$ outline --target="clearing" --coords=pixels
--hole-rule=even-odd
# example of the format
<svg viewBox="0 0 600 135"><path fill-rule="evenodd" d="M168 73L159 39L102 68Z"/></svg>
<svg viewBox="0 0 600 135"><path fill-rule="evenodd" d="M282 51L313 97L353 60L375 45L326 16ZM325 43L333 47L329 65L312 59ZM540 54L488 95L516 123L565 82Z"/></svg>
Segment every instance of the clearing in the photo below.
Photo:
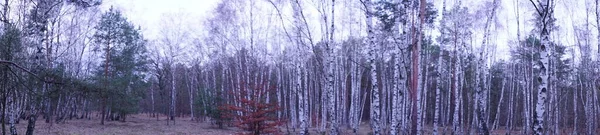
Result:
<svg viewBox="0 0 600 135"><path fill-rule="evenodd" d="M230 127L223 129L219 129L207 122L201 122L191 121L189 117L177 117L174 126L171 122L167 125L166 117L160 117L158 121L155 117L150 117L144 114L129 115L126 122L114 121L105 121L105 125L100 125L100 121L96 116L91 119L78 119L68 120L64 123L45 123L45 119L38 118L36 125L35 134L48 135L88 135L92 134L97 135L120 135L124 134L131 135L229 135L234 134L239 131L239 130L234 127ZM21 120L19 124L16 125L19 134L24 134L26 130L27 122L26 120ZM7 131L9 130L7 125Z"/></svg>

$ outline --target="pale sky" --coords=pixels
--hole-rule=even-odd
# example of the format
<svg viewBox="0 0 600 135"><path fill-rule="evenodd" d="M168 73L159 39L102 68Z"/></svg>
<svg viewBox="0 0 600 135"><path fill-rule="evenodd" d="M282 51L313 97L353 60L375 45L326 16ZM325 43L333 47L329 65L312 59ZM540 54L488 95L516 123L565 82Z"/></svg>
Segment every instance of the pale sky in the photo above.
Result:
<svg viewBox="0 0 600 135"><path fill-rule="evenodd" d="M210 13L219 0L103 0L103 10L106 10L112 6L122 11L125 16L136 25L142 26L144 36L150 39L155 39L160 31L161 24L165 18L162 16L177 15L179 16L175 18L181 19L191 25L202 26L201 20L208 18L207 13Z"/></svg>
<svg viewBox="0 0 600 135"><path fill-rule="evenodd" d="M169 22L164 20L165 16L176 15L175 20L181 20L181 25L185 25L194 26L198 28L202 28L202 21L208 18L213 9L220 0L104 0L103 9L106 10L112 5L116 8L121 10L127 17L130 20L137 25L141 26L145 37L149 39L155 39L160 32L161 25ZM492 29L492 43L498 43L497 53L499 59L508 59L509 47L508 42L515 39L517 34L516 17L516 8L517 2L520 8L521 32L521 38L526 38L533 27L531 22L533 11L529 0L501 0L502 6L497 14L499 23L499 27ZM585 13L586 5L593 6L593 3L584 3L588 0L556 0L555 16L558 20L559 29L553 32L552 40L557 41L565 45L571 45L575 44L573 28L573 24L582 27L585 23ZM464 6L470 7L472 13L479 8L483 3L490 0L462 0ZM595 25L591 25L592 33L592 45L594 49L596 48L595 31ZM434 1L437 8L441 11L442 0L428 0ZM447 0L449 10L453 4L457 0ZM481 43L481 38L476 38L473 44L477 45ZM590 14L590 21L595 24L594 14ZM481 37L481 29L475 29L479 36L475 37Z"/></svg>

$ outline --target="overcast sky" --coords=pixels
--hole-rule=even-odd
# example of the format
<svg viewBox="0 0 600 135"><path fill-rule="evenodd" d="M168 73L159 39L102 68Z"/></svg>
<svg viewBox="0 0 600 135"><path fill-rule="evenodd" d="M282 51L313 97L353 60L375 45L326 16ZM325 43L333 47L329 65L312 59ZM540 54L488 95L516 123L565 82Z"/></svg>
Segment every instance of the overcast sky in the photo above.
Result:
<svg viewBox="0 0 600 135"><path fill-rule="evenodd" d="M130 20L137 25L141 26L146 37L150 39L155 39L160 31L161 24L168 23L164 21L164 16L177 15L177 19L183 20L181 24L201 27L202 21L208 17L208 15L220 0L104 0L103 9L106 10L111 6L121 10L127 17ZM501 0L502 6L498 12L498 17L499 27L492 31L492 40L496 40L498 47L499 58L508 59L509 47L508 42L516 38L517 27L516 24L516 10L515 6L519 3L521 18L521 25L522 38L526 37L533 27L531 21L533 12L531 8L531 3L527 0ZM572 23L581 26L585 23L585 17L586 5L593 10L593 3L584 3L589 0L556 0L557 3L555 11L555 15L558 20L559 30L553 32L553 39L558 41L566 45L571 45L575 44ZM480 7L486 1L492 0L463 0L463 4L474 10ZM437 8L441 9L441 0L433 0ZM453 3L459 0L448 0L449 9ZM594 15L590 14L590 21L595 21ZM482 40L474 40L475 44L480 44ZM594 48L596 48L596 41L592 40ZM595 25L590 27L594 33Z"/></svg>
<svg viewBox="0 0 600 135"><path fill-rule="evenodd" d="M122 11L127 17L131 21L136 25L141 26L145 37L152 39L154 39L160 31L161 23L164 23L163 19L167 16L176 14L178 19L185 19L185 22L190 25L201 25L201 21L206 18L208 13L212 10L219 0L104 0L103 9L106 10L112 6Z"/></svg>

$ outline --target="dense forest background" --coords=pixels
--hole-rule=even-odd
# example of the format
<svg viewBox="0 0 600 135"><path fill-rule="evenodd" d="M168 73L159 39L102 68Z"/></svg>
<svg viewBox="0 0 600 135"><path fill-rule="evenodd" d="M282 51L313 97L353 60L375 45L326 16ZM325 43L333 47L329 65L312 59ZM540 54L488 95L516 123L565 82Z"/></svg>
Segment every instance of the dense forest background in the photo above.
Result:
<svg viewBox="0 0 600 135"><path fill-rule="evenodd" d="M585 12L578 12L576 16L585 16L585 21L572 21L571 26L561 26L557 22L565 21L555 15L555 10L569 4L567 0L483 0L477 1L441 0L224 0L219 2L200 25L201 29L190 29L184 21L198 19L174 14L163 17L160 27L142 27L133 23L117 8L102 9L102 0L3 0L0 14L0 120L3 134L17 134L15 124L25 120L28 124L26 134L33 134L36 122L61 123L75 119L97 120L101 127L107 121L127 121L128 115L144 114L174 125L177 119L211 123L218 127L238 127L247 134L349 134L367 131L372 134L488 134L503 131L509 134L598 134L600 106L600 9L598 0L585 0ZM151 39L144 37L143 29L155 29L159 34ZM516 20L504 18L507 13L498 14L506 8L515 9L509 16L516 16ZM499 31L506 28L516 28L515 36L507 36ZM561 35L565 29L573 30L572 36ZM500 41L501 37L517 37Z"/></svg>

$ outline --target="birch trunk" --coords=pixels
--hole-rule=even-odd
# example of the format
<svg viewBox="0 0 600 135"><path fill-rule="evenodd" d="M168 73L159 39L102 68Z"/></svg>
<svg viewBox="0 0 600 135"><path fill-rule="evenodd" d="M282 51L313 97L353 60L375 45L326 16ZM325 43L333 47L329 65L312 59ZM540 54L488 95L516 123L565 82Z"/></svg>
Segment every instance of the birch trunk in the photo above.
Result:
<svg viewBox="0 0 600 135"><path fill-rule="evenodd" d="M398 53L395 57L396 57L396 63L394 66L393 72L395 83L394 81L393 86L394 90L392 90L392 115L390 129L390 134L394 135L399 133L398 128L399 128L401 123L400 121L403 116L401 112L403 107L402 105L403 97L404 93L403 92L406 88L406 72L404 69L405 65L405 61L401 58L402 56L399 49L397 49Z"/></svg>
<svg viewBox="0 0 600 135"><path fill-rule="evenodd" d="M297 64L296 67L296 76L295 85L296 93L298 97L298 111L300 126L300 134L307 134L307 119L305 111L306 107L304 103L305 102L304 95L304 91L301 86L302 78L301 80L302 76L301 70L302 72L302 68L301 64Z"/></svg>
<svg viewBox="0 0 600 135"><path fill-rule="evenodd" d="M453 123L453 133L456 134L460 134L461 129L461 125L459 116L461 104L460 104L462 99L460 94L459 81L459 77L462 73L461 72L460 64L461 64L460 52L462 52L462 47L455 42L454 51L454 58L453 58L455 61L454 65L453 84L454 98L454 102Z"/></svg>
<svg viewBox="0 0 600 135"><path fill-rule="evenodd" d="M494 130L497 129L497 125L498 126L500 122L499 123L500 112L502 111L500 111L505 91L504 93L505 84L504 77L502 80L502 84L501 89L500 98L498 102L498 104L496 108L496 114L495 114L493 126L492 126Z"/></svg>
<svg viewBox="0 0 600 135"><path fill-rule="evenodd" d="M595 130L594 125L593 113L592 98L592 91L590 86L589 88L589 83L585 82L587 83L583 83L582 87L585 89L586 89L586 103L585 108L586 118L587 133L588 135L592 135L593 134Z"/></svg>
<svg viewBox="0 0 600 135"><path fill-rule="evenodd" d="M484 36L482 42L479 63L478 62L479 67L476 73L476 77L480 81L476 81L476 85L481 85L477 90L476 97L477 107L477 111L478 129L479 134L490 134L487 126L486 105L486 101L487 101L486 97L487 93L485 83L486 85L486 73L487 67L485 64L485 53L487 49L487 38L490 35L489 28L495 15L495 13L499 3L499 0L494 0L491 13L488 16L487 20L485 24L484 32ZM483 77L479 77L480 74Z"/></svg>
<svg viewBox="0 0 600 135"><path fill-rule="evenodd" d="M529 91L532 91L533 87L529 87L533 85L527 78L533 78L529 76L529 72L530 71L522 71L523 76L523 81L525 81L525 84L523 84L523 90L522 92L524 100L523 103L524 104L523 106L525 111L523 112L524 114L524 119L525 123L523 128L525 129L524 132L526 134L530 134L531 124L531 119L532 119L530 114L531 106L530 101L531 103L531 92ZM529 70L530 67L532 68L533 66L533 58L531 58L530 64L531 65L527 67L528 66L523 65L524 69ZM533 76L533 72L530 72L531 74L531 76Z"/></svg>
<svg viewBox="0 0 600 135"><path fill-rule="evenodd" d="M426 51L422 51L424 56L422 58L420 62L421 67L423 70L422 77L423 79L422 84L419 85L420 94L421 99L419 100L420 102L419 109L421 113L420 114L418 120L419 118L421 129L421 133L425 132L422 130L426 123L427 111L427 102L428 92L427 92L429 84L428 71L428 65L429 61L430 55L429 50L424 50Z"/></svg>
<svg viewBox="0 0 600 135"><path fill-rule="evenodd" d="M433 133L434 135L438 135L438 129L441 105L440 106L441 90L442 80L443 60L444 42L446 33L444 28L446 27L445 21L446 13L446 0L443 1L442 14L442 18L440 22L440 28L441 26L440 33L441 33L440 38L441 39L438 59L436 80L435 103L433 125Z"/></svg>
<svg viewBox="0 0 600 135"><path fill-rule="evenodd" d="M435 99L435 103L433 125L433 134L436 135L438 134L438 128L440 113L440 109L441 87L442 83L441 79L442 75L443 54L443 47L444 46L440 45L440 50L437 67L436 84Z"/></svg>
<svg viewBox="0 0 600 135"><path fill-rule="evenodd" d="M548 49L550 48L551 44L549 37L550 35L549 25L550 21L549 21L552 16L552 12L551 12L549 0L545 1L541 0L540 7L542 11L538 11L542 18L541 22L542 26L539 26L541 30L541 44L539 48L540 55L541 59L538 61L540 66L540 74L537 78L539 85L537 93L537 98L535 118L534 127L534 134L539 135L544 134L545 130L544 125L543 126L545 120L546 112L545 113L546 108L547 88L548 84L547 84L549 77L548 73L549 53Z"/></svg>
<svg viewBox="0 0 600 135"><path fill-rule="evenodd" d="M9 115L8 118L9 118L8 122L10 127L9 129L11 133L11 135L16 135L18 134L15 126L15 120L19 118L14 117L16 116L15 107L15 98L16 98L14 90L12 91L14 92L9 92L8 96L6 97L8 101L9 105L8 114Z"/></svg>
<svg viewBox="0 0 600 135"><path fill-rule="evenodd" d="M192 86L194 84L198 84L193 82L194 81L194 77L193 74L190 78L190 81L188 82L189 96L189 101L191 120L192 122L195 119L194 116L193 99L193 96L194 94Z"/></svg>
<svg viewBox="0 0 600 135"><path fill-rule="evenodd" d="M574 97L573 96L573 101L574 111L573 109L574 117L573 130L573 134L577 133L578 129L578 117L579 119L578 110L578 105L577 101L578 95L578 90L580 90L576 87L573 95Z"/></svg>
<svg viewBox="0 0 600 135"><path fill-rule="evenodd" d="M360 88L359 82L360 84L359 71L358 73L359 68L357 64L350 64L351 74L351 81L352 79L351 87L351 95L350 116L350 125L353 131L353 133L357 133L359 122L358 124L359 114L360 102L359 97L360 99L359 86ZM356 58L351 58L349 59L353 60Z"/></svg>
<svg viewBox="0 0 600 135"><path fill-rule="evenodd" d="M335 60L333 48L334 44L333 35L334 37L335 26L334 28L335 21L334 23L335 17L335 0L332 0L331 19L331 30L328 43L326 43L326 54L327 58L325 58L327 61L326 68L327 82L328 104L329 110L328 108L328 113L330 120L330 130L329 134L333 135L337 135L339 134L337 120L336 109L336 98L334 88L334 75L335 69L334 60Z"/></svg>
<svg viewBox="0 0 600 135"><path fill-rule="evenodd" d="M169 119L173 121L173 124L175 124L174 118L175 116L175 102L176 98L175 89L175 67L174 64L171 68L171 94L170 92L171 99ZM175 63L171 63L169 64L173 64Z"/></svg>
<svg viewBox="0 0 600 135"><path fill-rule="evenodd" d="M290 113L298 113L298 117L300 124L300 134L308 134L308 122L306 110L307 108L306 103L305 105L306 100L304 96L305 95L303 90L301 86L302 80L302 76L303 62L298 58L302 58L301 55L302 38L303 38L302 34L301 22L300 24L301 18L301 13L300 15L301 10L299 1L295 0L297 1L293 1L292 5L294 18L294 24L297 27L295 32L297 37L294 42L297 47L298 51L297 52L296 51L298 60L295 64L296 71L295 80L294 94L298 97L297 104L298 108L298 112L293 111Z"/></svg>
<svg viewBox="0 0 600 135"><path fill-rule="evenodd" d="M152 88L151 87L150 92L151 106L152 116L153 118L156 113L155 108L154 91L154 88Z"/></svg>
<svg viewBox="0 0 600 135"><path fill-rule="evenodd" d="M597 44L596 68L596 72L595 81L591 82L593 83L593 85L592 89L598 89L596 90L593 90L594 102L594 111L595 119L593 120L598 121L599 117L595 115L600 111L600 108L598 98L598 90L600 90L600 66L597 66L598 65L600 65L600 42L597 43ZM600 27L597 26L600 26L600 5L599 7L600 0L595 0L595 9L597 32L599 32L597 35L597 40L600 41Z"/></svg>
<svg viewBox="0 0 600 135"><path fill-rule="evenodd" d="M405 90L406 82L406 77L404 69L405 65L405 61L404 61L401 49L404 48L404 43L400 40L403 40L400 31L402 25L401 18L406 18L406 14L401 16L403 17L395 19L396 27L394 30L394 34L397 44L394 48L394 53L396 53L394 61L395 65L393 67L393 77L394 79L392 83L393 87L392 94L392 109L390 131L390 135L395 135L399 133L398 129L400 126L403 115L401 113L402 110L403 90ZM404 6L402 4L398 4L398 8L403 8ZM402 2L398 0L395 2L400 3Z"/></svg>
<svg viewBox="0 0 600 135"><path fill-rule="evenodd" d="M508 114L508 118L506 122L507 125L505 129L511 131L512 129L513 123L512 125L513 119L513 107L515 103L514 104L514 99L516 95L514 91L514 73L516 72L512 71L509 71L511 72L509 77L510 79L509 84L510 82L509 95ZM513 66L511 65L511 67L515 67Z"/></svg>
<svg viewBox="0 0 600 135"><path fill-rule="evenodd" d="M375 35L373 21L373 16L374 10L373 3L369 0L365 0L366 14L367 34L368 32L367 44L369 49L368 56L368 60L370 67L370 77L372 89L370 107L370 124L374 135L378 135L382 134L380 125L381 125L380 117L381 114L380 109L381 109L379 96L380 92L378 87L377 72L376 56L379 49L378 45L375 42Z"/></svg>
<svg viewBox="0 0 600 135"><path fill-rule="evenodd" d="M509 105L510 116L509 117L509 125L510 125L509 129L512 130L513 128L514 108L516 107L516 103L514 102L515 96L517 96L519 94L514 91L518 90L518 86L516 82L517 80L518 82L518 71L516 68L518 67L516 63L515 65L514 63L513 68L516 71L511 71L512 73L512 77L511 75L512 81L511 80L512 85L511 86L511 94L510 101L508 102L512 103ZM517 24L517 39L519 46L521 43L520 22L519 2L517 2L518 0L514 1L513 2L515 3ZM512 83L513 81L515 82L513 83Z"/></svg>

